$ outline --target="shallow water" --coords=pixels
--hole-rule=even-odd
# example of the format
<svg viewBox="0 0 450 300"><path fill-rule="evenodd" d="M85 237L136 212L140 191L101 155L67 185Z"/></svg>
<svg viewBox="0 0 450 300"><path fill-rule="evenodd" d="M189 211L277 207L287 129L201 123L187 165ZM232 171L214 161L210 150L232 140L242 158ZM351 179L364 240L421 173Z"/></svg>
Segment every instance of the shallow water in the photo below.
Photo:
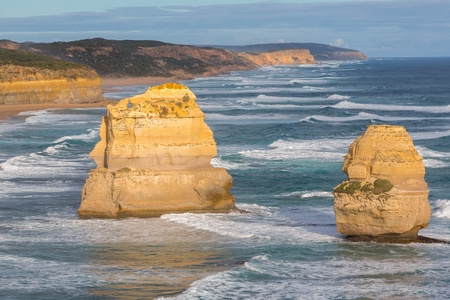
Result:
<svg viewBox="0 0 450 300"><path fill-rule="evenodd" d="M202 78L184 83L197 95L197 102L205 113L205 119L214 132L219 154L213 161L214 166L226 167L234 180L233 193L239 208L253 212L249 214L169 214L155 219L78 220L76 210L80 203L83 184L95 163L87 156L99 139L98 132L104 109L58 109L23 113L15 118L0 121L0 295L1 299L132 299L176 296L180 299L277 299L432 298L441 299L450 297L449 245L433 244L390 245L348 242L336 231L331 190L347 177L341 171L343 158L351 142L371 124L404 125L424 159L430 192L432 215L429 227L421 231L421 235L450 240L450 200L448 193L450 160L450 58L417 58L325 63L321 65L269 67L212 78ZM132 86L106 96L119 99L146 91L146 86Z"/></svg>

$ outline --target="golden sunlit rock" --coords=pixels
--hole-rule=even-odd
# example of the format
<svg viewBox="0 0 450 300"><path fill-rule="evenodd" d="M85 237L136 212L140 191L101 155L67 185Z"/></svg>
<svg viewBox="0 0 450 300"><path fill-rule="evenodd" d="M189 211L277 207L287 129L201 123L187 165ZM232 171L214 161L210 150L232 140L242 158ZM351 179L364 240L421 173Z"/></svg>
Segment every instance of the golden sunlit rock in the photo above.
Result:
<svg viewBox="0 0 450 300"><path fill-rule="evenodd" d="M103 118L100 132L101 140L90 154L97 164L97 169L92 170L83 190L82 202L78 212L81 218L98 217L111 218L132 216L141 217L158 216L165 213L176 212L228 212L236 209L234 198L229 191L232 185L232 178L224 168L214 168L209 162L218 154L212 132L203 119L204 115L195 101L196 97L188 88L177 84L169 83L164 85L151 88L144 94L122 100L115 106L108 105L107 115Z"/></svg>
<svg viewBox="0 0 450 300"><path fill-rule="evenodd" d="M397 240L417 238L417 231L428 226L431 214L428 196L427 184L424 179L425 169L423 162L406 130L402 126L370 125L366 132L356 139L351 145L345 159L342 170L348 175L348 179L334 189L334 209L336 216L337 230L345 235L368 237L373 240Z"/></svg>
<svg viewBox="0 0 450 300"><path fill-rule="evenodd" d="M0 67L0 72L2 75L0 79L0 105L17 104L34 104L53 103L57 104L74 103L85 103L103 101L102 80L94 70L79 69L59 70L50 70L19 66L5 65Z"/></svg>

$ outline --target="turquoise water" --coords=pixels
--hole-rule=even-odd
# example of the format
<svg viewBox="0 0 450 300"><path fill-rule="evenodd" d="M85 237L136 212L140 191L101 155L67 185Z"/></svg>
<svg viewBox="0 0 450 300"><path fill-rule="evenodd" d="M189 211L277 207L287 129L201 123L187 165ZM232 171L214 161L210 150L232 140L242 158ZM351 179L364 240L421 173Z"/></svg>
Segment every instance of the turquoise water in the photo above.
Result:
<svg viewBox="0 0 450 300"><path fill-rule="evenodd" d="M155 219L78 220L76 210L80 204L82 187L94 162L87 156L99 139L99 126L106 109L58 109L23 113L12 119L0 120L0 299L129 299L171 297L182 299L385 299L450 298L450 245L434 244L391 245L348 242L336 231L331 190L347 177L341 170L343 158L351 142L371 124L404 125L424 160L432 210L430 226L420 232L424 236L450 240L450 201L448 186L450 171L450 58L408 58L326 63L319 65L279 66L184 82L197 96L197 102L205 113L205 120L214 132L219 154L213 161L214 166L226 167L234 180L233 193L239 208L247 210L252 214L169 214ZM144 92L147 86L131 86L106 96L118 99Z"/></svg>

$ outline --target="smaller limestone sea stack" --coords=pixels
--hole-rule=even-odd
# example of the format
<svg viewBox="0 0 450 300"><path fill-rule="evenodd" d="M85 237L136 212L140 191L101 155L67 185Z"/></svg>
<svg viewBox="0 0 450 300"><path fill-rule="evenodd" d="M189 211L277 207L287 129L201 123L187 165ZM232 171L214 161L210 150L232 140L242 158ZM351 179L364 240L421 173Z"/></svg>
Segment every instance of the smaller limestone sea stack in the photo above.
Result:
<svg viewBox="0 0 450 300"><path fill-rule="evenodd" d="M424 179L425 170L422 158L416 150L410 137L403 126L370 125L366 132L356 139L351 145L345 159L342 170L348 175L348 180L336 187L334 191L334 209L336 216L337 230L355 240L370 240L384 242L396 242L413 241L418 238L417 231L428 226L431 214L431 210L428 200L428 194L427 185Z"/></svg>
<svg viewBox="0 0 450 300"><path fill-rule="evenodd" d="M100 130L101 140L90 154L97 164L97 168L90 173L83 190L82 200L78 213L81 218L151 217L173 212L229 212L236 209L234 197L229 191L232 186L232 178L224 168L214 168L210 163L212 158L218 154L212 132L204 120L204 115L195 101L196 97L188 88L177 84L170 83L151 88L144 94L122 100L115 106L109 105Z"/></svg>

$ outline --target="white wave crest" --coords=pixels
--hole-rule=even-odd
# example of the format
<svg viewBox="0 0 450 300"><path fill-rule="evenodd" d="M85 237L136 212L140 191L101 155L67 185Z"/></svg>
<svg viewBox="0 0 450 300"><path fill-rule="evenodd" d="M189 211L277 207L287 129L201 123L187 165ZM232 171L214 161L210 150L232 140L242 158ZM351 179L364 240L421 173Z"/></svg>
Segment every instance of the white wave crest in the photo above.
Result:
<svg viewBox="0 0 450 300"><path fill-rule="evenodd" d="M182 224L199 229L208 231L216 233L221 235L234 237L239 238L247 239L255 237L255 235L252 230L247 231L245 230L240 230L236 227L237 223L232 220L223 219L223 215L217 214L199 214L185 213L183 214L166 214L161 216L161 219Z"/></svg>
<svg viewBox="0 0 450 300"><path fill-rule="evenodd" d="M433 158L450 158L450 152L442 152L433 150L421 145L416 146L416 148L418 152L422 157Z"/></svg>
<svg viewBox="0 0 450 300"><path fill-rule="evenodd" d="M430 168L444 168L450 166L450 162L442 161L443 160L431 159L423 159L423 164L424 162L425 167Z"/></svg>
<svg viewBox="0 0 450 300"><path fill-rule="evenodd" d="M285 225L286 220L278 215L276 209L252 204L240 204L239 208L250 212L250 214L243 214L239 213L229 214L212 214L214 213L200 214L187 213L179 214L168 214L160 216L162 220L179 223L193 228L216 233L220 235L243 239L256 239L288 241L291 243L302 243L314 241L320 241L327 242L339 239L340 234L336 233L334 228L328 228L322 232L314 232L300 226L280 225L280 221Z"/></svg>
<svg viewBox="0 0 450 300"><path fill-rule="evenodd" d="M211 160L211 164L215 167L220 168L225 168L228 170L235 170L239 169L242 170L246 170L251 168L248 164L244 163L240 163L228 161L226 161L219 157L215 157Z"/></svg>
<svg viewBox="0 0 450 300"><path fill-rule="evenodd" d="M425 118L402 117L391 117L381 116L374 114L363 112L361 112L356 115L345 117L337 117L317 115L309 116L304 118L299 121L302 122L313 122L314 120L326 122L335 122L335 123L352 121L363 120L371 120L392 121L396 121L417 120L421 120Z"/></svg>
<svg viewBox="0 0 450 300"><path fill-rule="evenodd" d="M424 158L423 161L425 167L430 168L442 168L449 167L450 165L450 161L448 160L450 157L450 153L448 152L442 152L433 150L421 145L417 145L416 148L419 154L420 155Z"/></svg>
<svg viewBox="0 0 450 300"><path fill-rule="evenodd" d="M419 106L397 105L374 104L364 103L358 103L347 101L342 101L330 107L341 109L354 109L371 110L394 111L414 111L418 112L439 113L446 113L450 112L450 105L444 106Z"/></svg>
<svg viewBox="0 0 450 300"><path fill-rule="evenodd" d="M450 219L450 200L443 200L441 199L436 201L436 207L437 209L435 213L433 214L437 217Z"/></svg>
<svg viewBox="0 0 450 300"><path fill-rule="evenodd" d="M321 191L294 191L296 192L284 193L277 196L280 197L298 197L303 199L306 198L326 197L333 197L333 195L331 192Z"/></svg>
<svg viewBox="0 0 450 300"><path fill-rule="evenodd" d="M317 159L329 161L341 161L343 156L347 151L348 147L353 140L347 139L319 139L317 140L296 140L290 141L282 140L278 140L269 145L271 149L267 150L250 150L238 152L242 155L248 158L270 160L286 160L309 159Z"/></svg>
<svg viewBox="0 0 450 300"><path fill-rule="evenodd" d="M95 130L91 129L86 130L90 133L79 134L81 135L64 136L54 141L52 142L54 143L60 143L69 140L91 140L95 139L99 137L99 132Z"/></svg>
<svg viewBox="0 0 450 300"><path fill-rule="evenodd" d="M309 91L323 91L331 89L329 88L323 87L307 86L303 86L302 89Z"/></svg>
<svg viewBox="0 0 450 300"><path fill-rule="evenodd" d="M341 95L337 94L333 94L327 97L328 100L346 100L352 98L349 96Z"/></svg>
<svg viewBox="0 0 450 300"><path fill-rule="evenodd" d="M28 125L53 124L68 124L66 123L74 124L97 123L101 123L101 120L97 119L94 120L89 114L66 114L54 113L54 112L62 109L48 109L36 111L28 111L19 113L19 115L28 116L24 122Z"/></svg>
<svg viewBox="0 0 450 300"><path fill-rule="evenodd" d="M415 140L425 140L436 139L444 137L450 136L450 130L446 129L445 129L441 131L435 131L415 132L411 132L409 133L412 139Z"/></svg>
<svg viewBox="0 0 450 300"><path fill-rule="evenodd" d="M324 83L328 81L324 78L303 78L301 79L294 79L289 81L289 84L293 85L296 84L309 84Z"/></svg>
<svg viewBox="0 0 450 300"><path fill-rule="evenodd" d="M68 149L68 147L67 143L61 143L63 144L59 144L52 146L50 146L42 152L49 154L50 155L55 155L63 151Z"/></svg>
<svg viewBox="0 0 450 300"><path fill-rule="evenodd" d="M251 213L256 214L262 215L269 216L273 214L273 210L274 211L278 209L274 207L269 207L256 204L237 204L236 206L240 209L244 211L247 211Z"/></svg>
<svg viewBox="0 0 450 300"><path fill-rule="evenodd" d="M256 97L256 100L250 102L283 102L287 101L292 102L308 102L327 101L331 99L328 97L288 97L274 96L270 96L263 94L261 94ZM251 101L245 100L238 100L237 102L241 104L248 103ZM317 108L321 108L324 106L317 106ZM345 97L347 96L342 96Z"/></svg>
<svg viewBox="0 0 450 300"><path fill-rule="evenodd" d="M296 122L296 120L291 116L279 114L270 114L248 115L247 114L241 115L231 115L219 114L216 113L212 114L205 114L205 120L209 121L213 121L223 123L223 122L228 123L250 124L257 123L274 122L279 123L279 122L283 123L288 122Z"/></svg>

